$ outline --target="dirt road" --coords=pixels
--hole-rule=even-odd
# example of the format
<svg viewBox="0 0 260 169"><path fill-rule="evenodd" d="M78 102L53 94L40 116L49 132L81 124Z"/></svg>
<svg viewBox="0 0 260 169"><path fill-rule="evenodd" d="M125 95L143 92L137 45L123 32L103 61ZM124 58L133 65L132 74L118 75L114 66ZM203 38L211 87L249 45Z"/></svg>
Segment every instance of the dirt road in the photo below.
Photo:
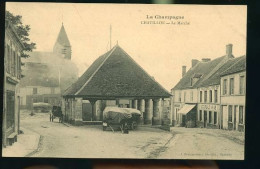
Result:
<svg viewBox="0 0 260 169"><path fill-rule="evenodd" d="M103 131L101 126L67 126L58 122L56 118L53 123L49 121L49 115L41 113L31 117L28 112L24 112L21 116L21 126L31 130L40 134L42 139L38 152L32 155L32 157L55 157L78 158L148 158L155 159L159 158L180 159L243 159L244 150L243 133L209 129L202 129L196 128L192 129L171 127L171 132L164 131L156 128L146 127L141 127L135 131L130 131L129 134L122 134L121 132Z"/></svg>

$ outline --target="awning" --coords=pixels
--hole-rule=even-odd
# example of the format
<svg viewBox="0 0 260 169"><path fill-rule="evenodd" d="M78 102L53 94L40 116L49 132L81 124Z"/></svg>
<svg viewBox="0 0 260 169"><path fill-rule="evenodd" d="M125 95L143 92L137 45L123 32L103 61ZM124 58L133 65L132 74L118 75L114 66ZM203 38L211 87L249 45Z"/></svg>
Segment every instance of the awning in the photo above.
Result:
<svg viewBox="0 0 260 169"><path fill-rule="evenodd" d="M183 114L185 115L193 109L196 105L194 104L186 104L182 107L183 108L179 110L178 113Z"/></svg>

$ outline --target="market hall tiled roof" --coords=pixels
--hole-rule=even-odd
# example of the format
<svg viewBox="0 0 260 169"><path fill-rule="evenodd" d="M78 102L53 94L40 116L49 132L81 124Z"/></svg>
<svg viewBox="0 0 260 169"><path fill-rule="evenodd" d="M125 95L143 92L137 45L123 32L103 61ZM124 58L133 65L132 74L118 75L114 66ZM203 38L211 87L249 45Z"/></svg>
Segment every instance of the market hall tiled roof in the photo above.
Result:
<svg viewBox="0 0 260 169"><path fill-rule="evenodd" d="M172 95L166 90L149 75L120 47L117 44L116 46L93 62L93 63L79 79L64 92L63 96L94 98L108 98L112 97L119 98L127 97L140 98L166 98Z"/></svg>
<svg viewBox="0 0 260 169"><path fill-rule="evenodd" d="M193 67L189 69L189 70L177 84L172 90L176 90L187 89L197 88L204 79L209 75L211 71L221 63L227 57L226 55L215 59L211 61L205 62L200 62L196 64L197 65ZM198 79L195 83L191 85L191 79L197 77Z"/></svg>

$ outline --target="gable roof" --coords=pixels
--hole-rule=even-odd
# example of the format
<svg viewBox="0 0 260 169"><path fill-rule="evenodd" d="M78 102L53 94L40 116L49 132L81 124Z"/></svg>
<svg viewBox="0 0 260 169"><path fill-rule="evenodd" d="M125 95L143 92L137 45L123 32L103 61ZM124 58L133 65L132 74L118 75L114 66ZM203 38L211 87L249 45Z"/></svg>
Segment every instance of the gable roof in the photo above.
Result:
<svg viewBox="0 0 260 169"><path fill-rule="evenodd" d="M56 43L58 43L64 46L71 46L70 43L70 42L67 35L64 27L62 23L62 26L60 30L59 34L57 38Z"/></svg>
<svg viewBox="0 0 260 169"><path fill-rule="evenodd" d="M247 70L246 69L246 56L242 56L241 58L240 56L240 59L226 70L220 74L222 75L220 76L224 76L226 75L235 73L243 71Z"/></svg>
<svg viewBox="0 0 260 169"><path fill-rule="evenodd" d="M9 29L10 27L10 29L16 38L18 43L19 43L19 44L21 48L22 51L25 47L23 43L18 35L16 30L14 26L11 22L12 21L6 20L5 21L5 30Z"/></svg>
<svg viewBox="0 0 260 169"><path fill-rule="evenodd" d="M161 97L165 98L171 96L169 92L166 90L149 75L120 47L117 44L116 46L93 62L93 63L79 79L65 91L64 96L68 96L95 97L101 98L116 97Z"/></svg>
<svg viewBox="0 0 260 169"><path fill-rule="evenodd" d="M222 74L224 72L228 70L236 65L242 61L240 60L244 60L245 56L240 56L242 57L232 58L226 61L214 74L213 74L207 79L206 79L200 83L198 87L203 87L212 85L216 85L220 84L220 77Z"/></svg>
<svg viewBox="0 0 260 169"><path fill-rule="evenodd" d="M197 65L193 67L189 69L189 70L177 84L173 89L173 90L188 89L197 88L204 79L205 81L205 79L218 64L226 58L226 55L215 59L211 61L205 62L200 62L196 64ZM201 75L199 79L196 83L191 86L191 78L195 77L199 77L198 74Z"/></svg>

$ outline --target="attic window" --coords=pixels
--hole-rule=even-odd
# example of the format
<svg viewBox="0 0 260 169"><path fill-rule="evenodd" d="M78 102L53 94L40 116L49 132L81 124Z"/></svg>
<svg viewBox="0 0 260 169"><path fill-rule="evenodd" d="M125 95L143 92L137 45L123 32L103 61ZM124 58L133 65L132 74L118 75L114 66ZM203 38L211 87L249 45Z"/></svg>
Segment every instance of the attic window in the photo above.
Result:
<svg viewBox="0 0 260 169"><path fill-rule="evenodd" d="M199 79L200 77L201 79L202 74L195 73L191 79L190 77L190 86L193 86Z"/></svg>

